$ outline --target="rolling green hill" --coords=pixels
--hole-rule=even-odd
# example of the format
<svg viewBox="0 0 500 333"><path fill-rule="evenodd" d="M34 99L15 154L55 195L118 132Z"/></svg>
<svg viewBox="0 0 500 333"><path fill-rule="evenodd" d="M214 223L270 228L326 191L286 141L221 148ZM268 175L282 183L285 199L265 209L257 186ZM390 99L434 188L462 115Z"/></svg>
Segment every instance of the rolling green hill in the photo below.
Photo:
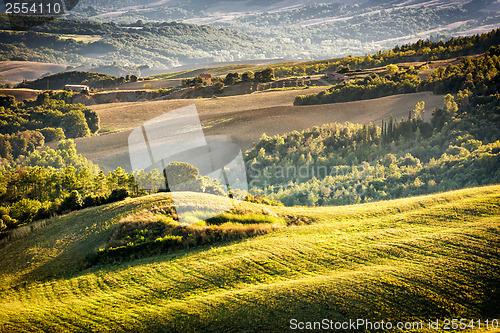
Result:
<svg viewBox="0 0 500 333"><path fill-rule="evenodd" d="M498 253L500 242L500 186L496 185L405 199L352 206L315 208L293 207L266 207L277 213L305 216L314 221L309 225L291 227L248 239L188 250L112 265L83 268L85 256L105 244L120 218L143 209L152 209L168 199L168 194L158 194L81 211L51 220L43 227L0 248L0 331L175 331L179 332L286 331L292 318L302 321L320 321L325 318L338 321L360 318L389 321L423 321L425 329L428 319L460 318L479 319L499 318L500 310L500 260Z"/></svg>

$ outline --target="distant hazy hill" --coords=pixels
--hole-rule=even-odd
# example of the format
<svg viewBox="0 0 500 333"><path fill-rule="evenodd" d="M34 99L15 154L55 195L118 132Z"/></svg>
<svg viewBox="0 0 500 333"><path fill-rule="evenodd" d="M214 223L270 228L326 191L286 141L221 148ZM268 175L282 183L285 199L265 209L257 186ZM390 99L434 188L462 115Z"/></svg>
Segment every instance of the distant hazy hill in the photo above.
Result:
<svg viewBox="0 0 500 333"><path fill-rule="evenodd" d="M226 29L174 22L156 23L149 23L138 25L118 25L114 23L107 23L61 20L53 21L26 31L10 31L5 16L0 16L0 60L8 60L14 57L23 57L25 60L76 65L86 64L107 65L111 64L124 66L139 65L146 65L150 67L165 68L182 64L218 61L239 60L246 58L264 58L265 49L273 48L262 39Z"/></svg>
<svg viewBox="0 0 500 333"><path fill-rule="evenodd" d="M127 22L134 22L139 19L144 20L171 20L227 27L250 35L267 38L281 45L285 44L292 48L285 54L277 54L272 48L267 50L269 57L310 58L324 58L352 54L362 54L423 38L428 38L432 35L437 38L461 34L484 32L500 26L500 3L494 0L438 0L434 1L414 0L372 1L340 0L299 0L281 1L243 0L228 1L210 0L179 0L141 1L121 0L114 2L107 2L100 0L82 0L72 14L76 17L90 17L94 19Z"/></svg>
<svg viewBox="0 0 500 333"><path fill-rule="evenodd" d="M491 30L500 26L500 4L493 0L447 0L425 1L421 0L365 1L338 0L334 1L298 0L285 1L241 0L230 1L202 0L119 0L112 2L100 0L82 0L67 18L72 19L54 21L23 32L0 31L0 61L22 56L31 61L76 65L146 66L163 69L175 66L247 60L284 58L293 59L324 59L349 55L362 55L414 41L420 38L437 40ZM0 17L0 30L10 29L8 23L4 17Z"/></svg>

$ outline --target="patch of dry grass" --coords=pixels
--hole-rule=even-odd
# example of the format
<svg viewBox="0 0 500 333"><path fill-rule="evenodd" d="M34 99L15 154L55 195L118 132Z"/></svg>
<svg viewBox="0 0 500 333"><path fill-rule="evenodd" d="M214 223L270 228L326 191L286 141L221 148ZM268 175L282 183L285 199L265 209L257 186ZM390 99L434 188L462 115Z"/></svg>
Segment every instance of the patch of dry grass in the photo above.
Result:
<svg viewBox="0 0 500 333"><path fill-rule="evenodd" d="M263 133L270 135L281 134L296 130L303 130L331 122L372 123L379 124L382 119L388 120L392 116L399 119L405 118L418 102L425 101L426 110L425 117L430 117L433 109L442 105L443 97L428 92L391 96L370 100L322 105L304 106L293 106L293 101L296 95L303 94L307 90L290 90L284 91L263 92L246 95L211 99L156 101L133 103L119 103L100 105L91 107L101 116L101 126L105 128L123 129L124 131L75 140L78 152L108 171L119 166L126 166L130 163L128 153L128 139L130 129L140 125L145 121L164 113L191 104L196 104L204 130L206 135L227 135L244 150L249 149L254 142L258 142ZM309 88L308 93L319 92L325 88Z"/></svg>

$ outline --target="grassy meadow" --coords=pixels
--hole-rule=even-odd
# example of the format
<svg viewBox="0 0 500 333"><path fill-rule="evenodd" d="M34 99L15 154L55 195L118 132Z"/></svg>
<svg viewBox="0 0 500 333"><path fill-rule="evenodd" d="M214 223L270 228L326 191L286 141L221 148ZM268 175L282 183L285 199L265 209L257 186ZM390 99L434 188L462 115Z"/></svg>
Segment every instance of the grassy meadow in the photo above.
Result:
<svg viewBox="0 0 500 333"><path fill-rule="evenodd" d="M45 226L0 248L0 332L34 331L66 332L70 331L221 332L288 331L291 318L301 321L320 321L325 318L338 321L360 318L389 321L422 321L425 329L428 319L452 318L487 319L498 318L500 307L500 185L495 185L398 200L339 207L264 207L277 214L291 214L308 218L312 224L280 228L269 233L241 240L228 241L125 262L87 267L84 260L88 254L104 246L113 233L114 227L122 218L144 210L152 210L169 200L169 194L157 194L83 210L50 220ZM258 204L244 203L245 207L262 208ZM201 195L197 204L210 202Z"/></svg>

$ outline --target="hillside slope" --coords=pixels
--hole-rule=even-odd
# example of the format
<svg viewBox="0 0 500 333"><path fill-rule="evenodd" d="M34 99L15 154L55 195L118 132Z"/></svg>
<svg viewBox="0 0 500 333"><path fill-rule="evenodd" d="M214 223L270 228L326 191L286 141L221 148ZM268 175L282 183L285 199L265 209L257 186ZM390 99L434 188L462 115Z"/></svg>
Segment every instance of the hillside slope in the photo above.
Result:
<svg viewBox="0 0 500 333"><path fill-rule="evenodd" d="M114 133L76 140L78 152L107 171L120 166L126 170L130 162L128 154L128 137L132 129L146 121L164 113L195 103L206 135L227 135L244 150L251 148L252 144L260 139L263 133L270 135L281 134L295 130L302 130L332 122L372 123L379 124L382 119L387 121L391 115L398 119L405 118L418 102L425 101L426 110L425 119L430 118L433 108L442 106L443 97L426 92L393 96L370 100L323 105L303 106L292 106L295 95L322 91L325 87L315 87L305 90L291 90L262 92L245 95L215 98L154 101L135 103L117 103L97 105L90 107L100 115L102 131L114 131Z"/></svg>
<svg viewBox="0 0 500 333"><path fill-rule="evenodd" d="M101 65L144 66L148 68L166 68L187 63L240 60L257 57L265 51L266 40L232 31L228 29L172 22L154 23L147 23L142 26L107 24L85 21L55 20L24 31L11 30L6 15L0 15L0 61L20 57L33 61L79 66Z"/></svg>
<svg viewBox="0 0 500 333"><path fill-rule="evenodd" d="M57 73L65 70L67 66L63 65L46 63L42 63L25 61L0 61L0 77L2 77L0 84L4 84L8 83L13 84L21 82L26 79L27 80L31 80L36 79L48 73Z"/></svg>
<svg viewBox="0 0 500 333"><path fill-rule="evenodd" d="M498 318L500 311L500 260L498 253L500 242L500 185L385 202L341 207L306 208L271 207L275 211L307 216L316 222L310 225L293 227L241 241L118 264L78 271L76 262L88 251L101 246L120 216L164 199L168 194L150 196L82 211L57 219L30 236L13 242L0 250L1 281L0 302L0 331L42 330L47 331L165 331L190 332L253 331L283 331L289 328L290 319L294 318L300 321L343 320L362 318L388 321L423 321L425 330L428 318Z"/></svg>

